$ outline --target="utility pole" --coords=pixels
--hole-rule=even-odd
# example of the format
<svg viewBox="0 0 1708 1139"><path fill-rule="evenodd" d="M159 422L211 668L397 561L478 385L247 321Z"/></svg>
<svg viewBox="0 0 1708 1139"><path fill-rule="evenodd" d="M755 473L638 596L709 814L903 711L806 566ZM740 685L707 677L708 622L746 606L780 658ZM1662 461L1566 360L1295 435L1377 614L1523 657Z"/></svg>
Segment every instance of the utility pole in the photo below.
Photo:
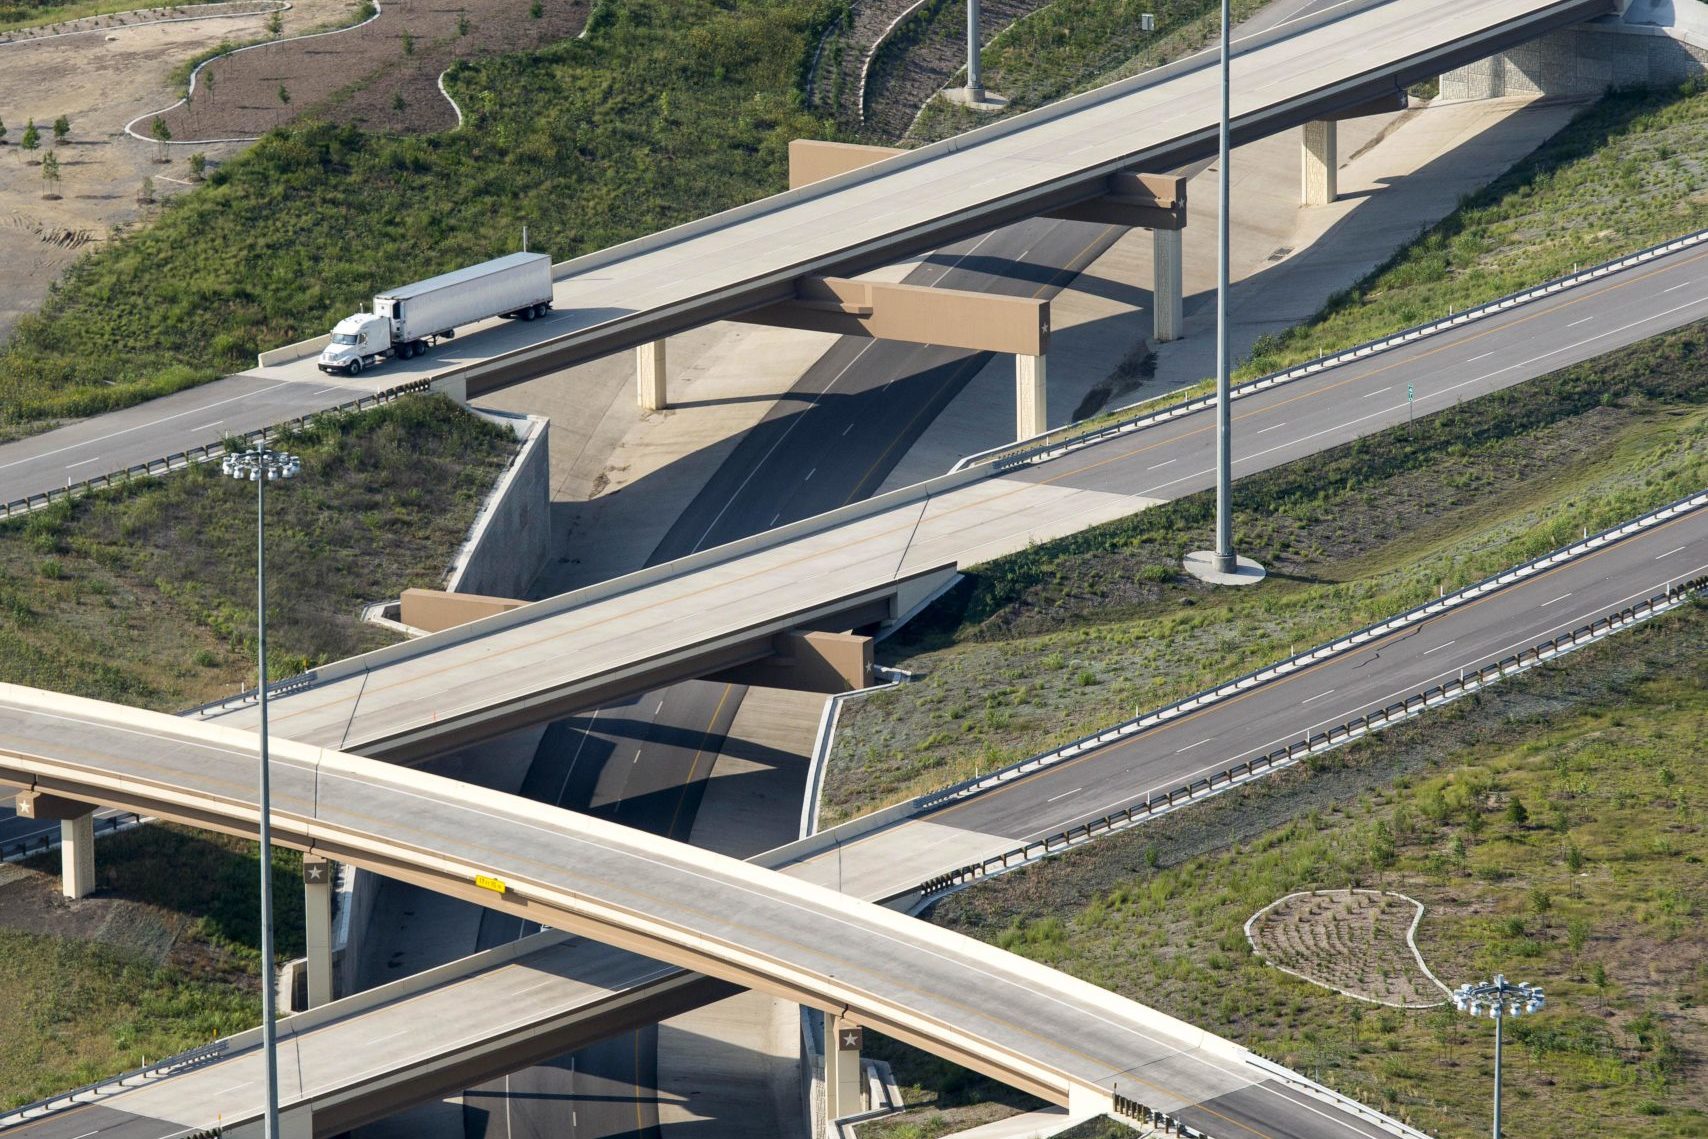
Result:
<svg viewBox="0 0 1708 1139"><path fill-rule="evenodd" d="M980 28L981 20L980 0L967 0L967 36L968 56L966 93L969 102L975 104L985 101L982 79L981 42Z"/></svg>

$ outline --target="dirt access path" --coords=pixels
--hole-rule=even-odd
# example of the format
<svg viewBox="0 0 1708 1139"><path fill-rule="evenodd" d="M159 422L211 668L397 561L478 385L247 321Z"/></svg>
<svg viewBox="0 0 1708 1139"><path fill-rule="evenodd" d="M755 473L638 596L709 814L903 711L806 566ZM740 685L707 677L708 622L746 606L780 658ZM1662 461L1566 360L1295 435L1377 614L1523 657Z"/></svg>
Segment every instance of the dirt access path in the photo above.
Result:
<svg viewBox="0 0 1708 1139"><path fill-rule="evenodd" d="M419 133L451 129L459 125L456 110L438 88L439 76L456 61L485 55L526 50L576 35L585 24L589 0L380 0L379 15L355 28L312 38L264 44L209 61L197 74L188 100L161 114L175 140L252 138L303 114L391 133ZM133 130L147 136L151 121L142 121Z"/></svg>
<svg viewBox="0 0 1708 1139"><path fill-rule="evenodd" d="M265 37L266 12L151 23L105 24L81 33L0 43L0 71L6 78L0 93L0 118L8 125L7 145L0 148L0 339L7 335L20 317L38 309L52 282L86 249L146 215L136 198L143 178L152 177L161 198L190 188L183 147L168 165L156 164L156 148L123 134L126 121L171 102L170 72L185 60L222 41ZM39 150L33 165L17 144L30 118L42 128L45 147L53 138L47 126L62 114L71 121L69 141L57 148L61 174L58 200L43 200ZM296 0L282 15L284 35L333 22L349 13L352 0ZM213 160L239 149L207 147Z"/></svg>

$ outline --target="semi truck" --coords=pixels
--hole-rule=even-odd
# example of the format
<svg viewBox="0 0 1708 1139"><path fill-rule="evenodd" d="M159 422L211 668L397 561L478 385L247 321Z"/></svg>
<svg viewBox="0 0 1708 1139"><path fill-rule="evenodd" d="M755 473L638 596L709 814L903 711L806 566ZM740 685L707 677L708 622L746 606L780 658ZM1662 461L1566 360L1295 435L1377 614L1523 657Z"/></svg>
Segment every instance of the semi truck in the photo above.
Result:
<svg viewBox="0 0 1708 1139"><path fill-rule="evenodd" d="M532 320L549 313L552 302L551 260L545 253L516 253L440 275L374 296L371 312L358 312L338 322L317 362L320 370L354 376L392 355L404 360L421 354L439 340L453 337L458 327L495 316Z"/></svg>

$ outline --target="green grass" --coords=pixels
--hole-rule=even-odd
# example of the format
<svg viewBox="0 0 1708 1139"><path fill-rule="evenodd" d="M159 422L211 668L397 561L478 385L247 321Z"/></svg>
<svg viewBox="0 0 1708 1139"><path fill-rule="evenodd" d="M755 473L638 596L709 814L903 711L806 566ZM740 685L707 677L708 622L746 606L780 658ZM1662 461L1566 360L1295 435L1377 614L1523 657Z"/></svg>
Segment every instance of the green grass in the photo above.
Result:
<svg viewBox="0 0 1708 1139"><path fill-rule="evenodd" d="M1703 406L1708 327L1699 325L1237 483L1235 529L1242 551L1270 567L1270 581L1251 591L1214 591L1179 573L1180 557L1210 540L1213 496L1196 495L987 563L885 647L883 660L921 674L920 681L845 706L826 780L823 816L832 822L995 768L1219 682L1474 580L1708 484L1708 412Z"/></svg>
<svg viewBox="0 0 1708 1139"><path fill-rule="evenodd" d="M457 64L446 83L469 117L463 129L424 138L387 138L315 122L273 133L212 173L206 186L171 200L154 223L74 264L37 315L22 320L0 356L0 424L34 423L123 406L249 365L256 350L319 334L376 290L515 249L526 224L533 247L563 259L760 197L785 187L787 141L822 134L820 123L800 109L799 81L818 27L837 10L828 0L632 0L595 7L587 36L536 52Z"/></svg>
<svg viewBox="0 0 1708 1139"><path fill-rule="evenodd" d="M255 488L221 477L217 465L203 465L165 477L55 505L0 528L0 680L167 710L189 706L254 683ZM358 621L362 604L395 596L406 586L436 587L483 499L515 448L511 434L437 397L409 397L365 413L317 419L307 431L276 443L303 456L303 476L274 486L268 496L270 670L275 677L387 642L392 635Z"/></svg>
<svg viewBox="0 0 1708 1139"><path fill-rule="evenodd" d="M1250 954L1241 925L1256 909L1294 890L1356 886L1404 891L1427 905L1418 946L1447 984L1502 972L1547 986L1549 1010L1509 1026L1505 1079L1506 1124L1512 1133L1547 1139L1577 1134L1586 1118L1602 1136L1690 1136L1708 1129L1707 1031L1699 1013L1708 998L1708 929L1701 910L1708 895L1708 761L1699 745L1708 735L1708 606L1697 605L1521 679L1477 701L1321 758L1307 772L1285 775L940 902L933 920L1107 987L1238 1041L1437 1135L1469 1135L1486 1127L1492 1060L1492 1027L1446 1009L1409 1012L1362 1005L1281 973ZM1514 822L1513 802L1525 804L1524 821Z"/></svg>
<svg viewBox="0 0 1708 1139"><path fill-rule="evenodd" d="M52 0L7 0L0 4L0 32L57 24L88 17L146 9L151 6L142 0L75 0L69 3L57 3ZM177 11L203 3L218 2L220 0L181 0L161 7Z"/></svg>
<svg viewBox="0 0 1708 1139"><path fill-rule="evenodd" d="M1677 90L1613 92L1580 115L1564 129L1351 289L1333 297L1320 315L1280 336L1260 339L1241 375L1258 375L1461 310L1537 283L1708 226L1708 159L1704 158L1703 139L1708 127L1708 85L1699 81Z"/></svg>
<svg viewBox="0 0 1708 1139"><path fill-rule="evenodd" d="M29 909L3 903L24 890L42 899L26 929L13 919L0 926L0 999L7 1011L8 1031L0 1035L0 1104L14 1105L135 1067L257 1024L260 1014L257 844L159 824L103 839L96 859L101 893L76 905L78 917L97 916L78 925L56 899L57 854L30 859L24 879L0 885L0 912L13 916ZM304 953L300 855L278 849L273 860L277 945L280 961Z"/></svg>
<svg viewBox="0 0 1708 1139"><path fill-rule="evenodd" d="M1213 42L1219 34L1219 4L1214 0L1056 0L1006 28L988 42L981 56L986 88L1012 100L1005 115L1023 112L1185 57ZM990 122L992 117L936 99L925 107L908 136L921 142L938 140ZM955 20L964 20L964 5L946 4L933 14L933 29L920 28L914 39L930 34L953 35ZM874 65L873 88L907 43L898 43L896 49L886 48ZM1236 24L1263 8L1265 0L1235 0L1232 14ZM1157 32L1143 33L1139 18L1147 12L1156 15Z"/></svg>

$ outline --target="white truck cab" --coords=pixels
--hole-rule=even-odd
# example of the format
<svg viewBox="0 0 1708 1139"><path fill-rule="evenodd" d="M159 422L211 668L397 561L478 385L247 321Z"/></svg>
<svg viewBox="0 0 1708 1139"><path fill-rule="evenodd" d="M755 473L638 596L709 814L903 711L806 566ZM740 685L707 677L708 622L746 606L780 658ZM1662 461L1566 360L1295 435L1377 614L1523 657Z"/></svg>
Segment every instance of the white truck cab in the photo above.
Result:
<svg viewBox="0 0 1708 1139"><path fill-rule="evenodd" d="M369 313L358 313L340 320L332 332L331 341L320 355L318 362L322 370L343 372L355 376L368 364L374 362L392 347L390 323L386 317Z"/></svg>

